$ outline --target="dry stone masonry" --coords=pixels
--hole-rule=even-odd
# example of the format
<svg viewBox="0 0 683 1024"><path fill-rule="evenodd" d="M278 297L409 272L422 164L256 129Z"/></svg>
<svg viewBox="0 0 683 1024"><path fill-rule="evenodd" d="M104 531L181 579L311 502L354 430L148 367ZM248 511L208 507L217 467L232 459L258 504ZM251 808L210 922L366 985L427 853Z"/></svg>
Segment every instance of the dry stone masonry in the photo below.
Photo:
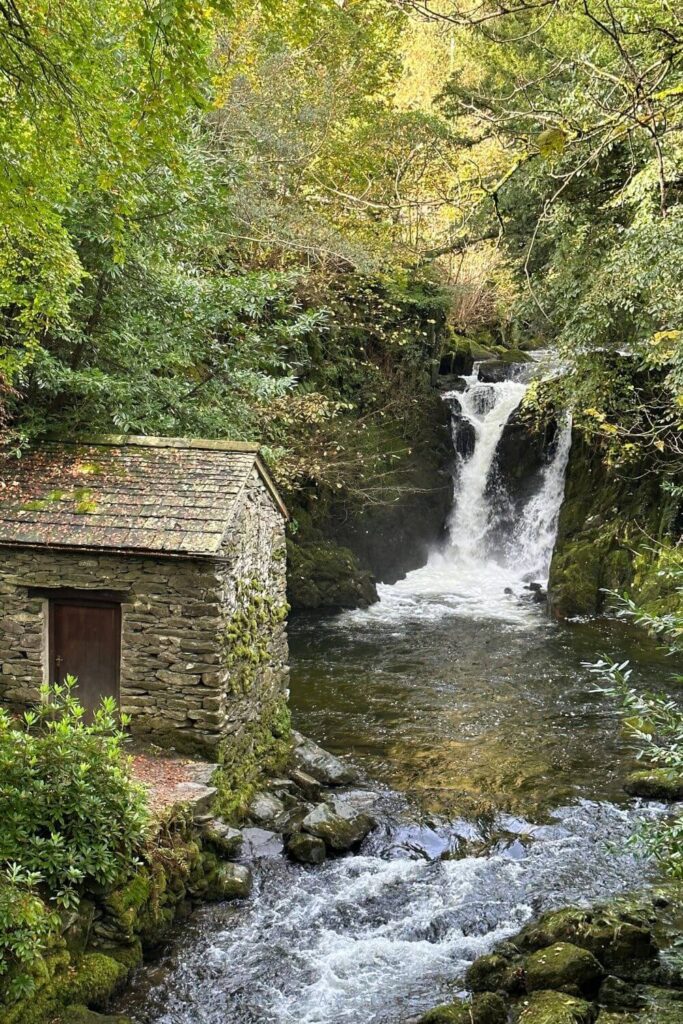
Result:
<svg viewBox="0 0 683 1024"><path fill-rule="evenodd" d="M0 501L0 700L17 710L38 699L41 684L51 680L50 602L58 594L103 595L120 603L120 704L134 734L183 751L212 751L223 740L273 718L285 701L287 682L287 646L285 626L285 510L253 447L222 442L185 442L174 439L120 439L116 443L44 445L17 463L6 462Z"/></svg>

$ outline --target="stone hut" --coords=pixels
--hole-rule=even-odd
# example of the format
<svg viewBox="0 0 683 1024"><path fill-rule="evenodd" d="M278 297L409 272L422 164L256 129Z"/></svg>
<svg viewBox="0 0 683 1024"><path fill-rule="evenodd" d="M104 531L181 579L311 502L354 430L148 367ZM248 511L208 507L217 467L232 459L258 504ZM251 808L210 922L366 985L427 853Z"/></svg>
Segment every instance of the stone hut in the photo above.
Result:
<svg viewBox="0 0 683 1024"><path fill-rule="evenodd" d="M38 699L40 684L63 680L67 674L78 677L78 696L90 716L103 697L111 694L130 718L132 734L187 752L212 752L225 739L239 745L246 733L253 737L283 716L287 693L285 507L253 445L232 442L124 436L84 443L45 442L20 459L4 457L0 477L0 700L14 710Z"/></svg>

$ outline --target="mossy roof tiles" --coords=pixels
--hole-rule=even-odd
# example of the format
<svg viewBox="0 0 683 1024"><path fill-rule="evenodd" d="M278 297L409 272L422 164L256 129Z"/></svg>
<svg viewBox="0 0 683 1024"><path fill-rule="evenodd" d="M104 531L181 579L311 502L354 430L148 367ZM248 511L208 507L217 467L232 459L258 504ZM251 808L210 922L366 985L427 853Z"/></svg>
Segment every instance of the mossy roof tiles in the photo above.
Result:
<svg viewBox="0 0 683 1024"><path fill-rule="evenodd" d="M48 546L204 556L219 556L241 492L254 467L284 516L288 513L258 455L258 446L240 443L169 438L119 436L87 442L45 442L18 459L8 454L2 456L0 478L0 546Z"/></svg>

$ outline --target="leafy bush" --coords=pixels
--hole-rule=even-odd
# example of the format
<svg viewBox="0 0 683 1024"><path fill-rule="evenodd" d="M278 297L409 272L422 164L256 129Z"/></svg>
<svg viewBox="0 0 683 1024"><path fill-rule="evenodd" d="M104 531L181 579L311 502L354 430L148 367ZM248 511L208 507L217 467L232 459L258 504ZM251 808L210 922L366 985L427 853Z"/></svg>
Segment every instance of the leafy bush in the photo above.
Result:
<svg viewBox="0 0 683 1024"><path fill-rule="evenodd" d="M683 779L683 708L681 702L664 695L652 693L641 693L631 685L632 672L628 662L613 662L603 659L588 667L605 685L601 688L605 693L618 696L622 700L625 727L641 746L640 756L675 782ZM671 877L683 879L683 814L679 812L644 825L637 837ZM620 600L623 614L633 619L636 623L664 641L670 655L680 654L683 634L683 616L675 611L656 615L643 611L629 598L612 595ZM683 582L683 567L675 567L666 571L675 590L680 592ZM674 676L678 683L683 682L683 676Z"/></svg>
<svg viewBox="0 0 683 1024"><path fill-rule="evenodd" d="M57 918L35 890L40 877L36 873L26 872L14 863L0 878L0 998L4 1002L12 1002L21 997L31 993L34 983L32 969L45 948L56 926Z"/></svg>
<svg viewBox="0 0 683 1024"><path fill-rule="evenodd" d="M50 898L63 908L77 904L79 891L86 883L112 884L129 871L142 846L147 818L143 789L131 781L128 760L123 751L124 734L115 715L115 702L105 698L90 725L84 722L84 712L75 695L76 680L69 677L64 685L45 686L41 703L16 722L0 709L0 865L17 864L42 882Z"/></svg>

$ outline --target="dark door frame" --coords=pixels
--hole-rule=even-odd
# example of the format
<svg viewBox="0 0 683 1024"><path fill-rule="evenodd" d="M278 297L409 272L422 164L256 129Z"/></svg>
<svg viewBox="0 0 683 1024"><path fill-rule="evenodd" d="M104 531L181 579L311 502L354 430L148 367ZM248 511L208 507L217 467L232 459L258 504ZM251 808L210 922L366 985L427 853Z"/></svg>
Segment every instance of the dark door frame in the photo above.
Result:
<svg viewBox="0 0 683 1024"><path fill-rule="evenodd" d="M121 683L121 601L111 600L111 592L83 591L63 588L63 590L55 589L48 598L48 662L50 678L50 683L59 682L59 676L55 646L55 617L54 612L56 606L89 607L97 607L111 609L115 614L115 630L116 646L115 650L116 666L116 702L120 706Z"/></svg>

